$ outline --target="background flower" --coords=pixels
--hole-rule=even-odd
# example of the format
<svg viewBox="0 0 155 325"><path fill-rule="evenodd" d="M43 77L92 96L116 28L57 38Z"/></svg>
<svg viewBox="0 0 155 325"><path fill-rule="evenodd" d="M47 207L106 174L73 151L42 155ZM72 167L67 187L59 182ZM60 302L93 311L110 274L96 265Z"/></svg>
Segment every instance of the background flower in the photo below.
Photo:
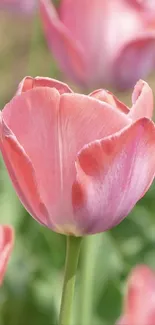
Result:
<svg viewBox="0 0 155 325"><path fill-rule="evenodd" d="M37 5L38 0L0 0L0 9L7 10L7 11L16 12L21 14L21 13L30 15L35 12Z"/></svg>
<svg viewBox="0 0 155 325"><path fill-rule="evenodd" d="M129 277L128 281L127 292L124 300L124 315L117 324L120 325L135 325L139 324L144 325L150 325L154 324L155 320L155 275L153 271L148 266L144 265L139 265L133 269Z"/></svg>
<svg viewBox="0 0 155 325"><path fill-rule="evenodd" d="M40 0L40 12L46 38L50 49L57 60L62 71L68 76L83 87L88 88L94 88L108 84L123 89L133 86L139 78L143 78L155 68L155 10L151 9L149 5L140 4L138 1L118 0L113 1L105 0L92 0L91 2L87 0L71 1L64 0L60 2L60 6L57 11L50 0Z"/></svg>
<svg viewBox="0 0 155 325"><path fill-rule="evenodd" d="M13 234L13 230L10 226L2 225L0 227L0 284L2 284L3 278L6 271L7 263L8 265L8 260L10 256L13 246L13 240L14 242Z"/></svg>

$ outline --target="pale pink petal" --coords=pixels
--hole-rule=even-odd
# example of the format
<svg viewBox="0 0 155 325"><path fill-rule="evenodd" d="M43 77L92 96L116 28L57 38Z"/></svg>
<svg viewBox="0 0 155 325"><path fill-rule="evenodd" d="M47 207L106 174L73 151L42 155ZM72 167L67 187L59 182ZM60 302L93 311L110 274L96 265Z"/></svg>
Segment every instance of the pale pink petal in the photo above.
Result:
<svg viewBox="0 0 155 325"><path fill-rule="evenodd" d="M6 166L14 187L21 201L25 207L34 218L38 221L43 224L48 224L49 227L53 227L51 220L49 223L47 211L41 199L36 182L35 172L33 168L32 164L28 157L23 148L18 141L15 136L7 126L1 116L0 131L0 149Z"/></svg>
<svg viewBox="0 0 155 325"><path fill-rule="evenodd" d="M0 285L2 284L3 278L6 271L6 269L10 255L11 254L14 242L14 232L12 227L5 225L0 225Z"/></svg>
<svg viewBox="0 0 155 325"><path fill-rule="evenodd" d="M40 88L38 87L14 97L12 101L7 105L3 111L4 120L16 136L20 144L22 145L34 168L40 195L53 221L59 225L74 224L74 217L72 209L71 189L76 176L75 165L75 160L78 152L85 144L113 133L121 129L132 121L126 115L114 109L109 105L91 97L73 93L60 95L56 89L45 87Z"/></svg>
<svg viewBox="0 0 155 325"><path fill-rule="evenodd" d="M155 155L151 155L155 150L155 125L149 120L144 117L115 135L102 140L96 141L84 147L79 154L76 164L77 174L77 180L73 187L73 202L74 212L79 223L85 226L82 233L93 233L102 232L113 227L122 221L127 216L139 199L143 196L153 180L155 173Z"/></svg>
<svg viewBox="0 0 155 325"><path fill-rule="evenodd" d="M88 89L110 84L115 87L125 89L133 86L138 79L142 78L152 71L155 67L154 59L155 55L155 14L151 14L151 9L141 10L141 6L133 4L134 1L120 0L111 1L107 0L80 0L76 1L72 0L61 0L57 12L52 4L47 0L41 0L41 15L44 27L46 39L52 52L58 61L62 70L69 76L82 86Z"/></svg>
<svg viewBox="0 0 155 325"><path fill-rule="evenodd" d="M34 13L36 11L37 7L37 0L0 0L0 10L5 10L22 14L30 15Z"/></svg>
<svg viewBox="0 0 155 325"><path fill-rule="evenodd" d="M153 12L151 11L155 11L155 4L154 0L125 0L128 1L130 5L135 5L136 9L137 7L139 11L140 9L147 12L149 11ZM155 15L155 12L154 13Z"/></svg>
<svg viewBox="0 0 155 325"><path fill-rule="evenodd" d="M70 30L72 34L75 39L80 41L84 49L87 56L87 60L92 63L92 58L95 64L96 54L99 58L101 48L104 41L104 37L106 24L104 17L106 17L108 4L109 1L105 0L90 0L92 1L86 0L80 0L76 1L72 0L63 0L60 2L59 15L60 13L60 18L64 25ZM98 63L96 61L96 66Z"/></svg>
<svg viewBox="0 0 155 325"><path fill-rule="evenodd" d="M6 105L3 111L3 116L5 121L15 135L29 161L28 164L26 159L20 155L21 159L25 160L25 166L19 161L18 167L12 165L13 172L22 174L16 177L19 182L20 189L26 191L24 198L29 200L29 204L34 205L34 211L30 211L30 207L26 207L35 218L39 217L40 206L46 205L48 196L48 203L55 209L55 203L56 199L59 200L60 192L58 189L60 176L59 169L58 153L59 149L57 135L57 128L58 118L57 114L59 107L59 98L60 96L57 90L53 88L42 87L42 88L37 87L14 97L10 103ZM50 223L44 212L41 221L50 227ZM9 168L11 164L11 160L14 163L16 157L9 157ZM26 163L28 169L26 178L24 172ZM52 227L52 215L50 215L51 225ZM8 155L8 147L6 151ZM10 153L14 155L14 151ZM27 178L29 182L27 185ZM21 196L18 197L22 200ZM41 198L38 197L40 194Z"/></svg>
<svg viewBox="0 0 155 325"><path fill-rule="evenodd" d="M130 324L127 316L122 316L116 323L115 325L132 325L131 322ZM137 323L137 325L138 325L138 324Z"/></svg>
<svg viewBox="0 0 155 325"><path fill-rule="evenodd" d="M152 90L147 83L142 80L139 80L136 85L133 92L132 97L132 101L133 105L130 111L129 116L132 120L136 120L142 117L145 117L152 118L153 114L153 95Z"/></svg>
<svg viewBox="0 0 155 325"><path fill-rule="evenodd" d="M105 0L81 0L77 1L71 0L62 0L60 6L60 18L64 25L69 29L76 40L80 41L85 52L88 64L88 70L85 76L85 84L89 87L93 87L113 84L111 85L125 88L133 85L137 80L138 67L136 70L134 64L130 67L125 67L127 59L130 60L130 56L133 62L132 53L128 55L129 58L122 59L121 53L123 48L132 40L140 36L144 29L143 22L138 11L131 4L124 0L117 0L113 1ZM121 57L118 65L116 58ZM132 71L132 79L135 78L133 82L131 79L131 69ZM138 75L138 79L142 76Z"/></svg>
<svg viewBox="0 0 155 325"><path fill-rule="evenodd" d="M80 42L73 37L70 30L61 22L57 13L54 7L51 2L52 1L46 0L40 0L40 12L46 38L50 49L51 49L60 65L60 68L71 76L76 78L77 80L81 81L83 80L86 68L86 61L84 55L83 49Z"/></svg>
<svg viewBox="0 0 155 325"><path fill-rule="evenodd" d="M155 67L155 33L147 33L141 34L130 41L124 44L113 63L113 78L114 76L113 82L123 89L131 87L136 83L138 79L144 77L152 71Z"/></svg>
<svg viewBox="0 0 155 325"><path fill-rule="evenodd" d="M40 87L45 87L56 88L59 92L60 94L65 93L71 93L72 91L67 84L64 83L56 80L54 79L49 78L45 77L37 77L33 78L29 76L27 76L21 81L18 87L17 93L16 93L17 95L23 92L25 92L33 88Z"/></svg>
<svg viewBox="0 0 155 325"><path fill-rule="evenodd" d="M89 94L89 96L95 97L96 98L111 105L115 108L116 108L122 112L126 114L130 113L129 112L129 108L123 103L115 96L114 97L113 93L107 90L101 89L97 90L96 90Z"/></svg>
<svg viewBox="0 0 155 325"><path fill-rule="evenodd" d="M86 62L87 62L87 67L84 72L83 83L81 81L81 85L87 87L88 89L91 87L93 88L102 86L104 82L108 83L109 77L109 47L106 41L106 37L107 25L109 18L108 12L109 8L109 0L90 0L80 0L76 1L72 0L62 0L60 3L59 14L62 22L71 33L73 38L82 45Z"/></svg>
<svg viewBox="0 0 155 325"><path fill-rule="evenodd" d="M128 315L129 324L134 325L140 324L143 325L153 325L155 322L155 274L148 266L144 265L140 265L133 269L133 270L129 278L128 283L128 288L127 295L125 301L125 314Z"/></svg>

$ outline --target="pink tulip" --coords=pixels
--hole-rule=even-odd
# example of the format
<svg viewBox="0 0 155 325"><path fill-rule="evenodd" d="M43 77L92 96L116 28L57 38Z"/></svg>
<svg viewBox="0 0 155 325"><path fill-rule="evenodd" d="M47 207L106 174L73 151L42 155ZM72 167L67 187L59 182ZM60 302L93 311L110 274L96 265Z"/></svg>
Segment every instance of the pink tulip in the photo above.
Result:
<svg viewBox="0 0 155 325"><path fill-rule="evenodd" d="M0 0L0 9L6 10L8 11L26 14L30 15L34 13L36 9L38 0Z"/></svg>
<svg viewBox="0 0 155 325"><path fill-rule="evenodd" d="M151 325L155 324L155 273L148 267L144 265L140 265L133 269L129 278L128 283L127 293L125 298L124 315L116 325Z"/></svg>
<svg viewBox="0 0 155 325"><path fill-rule="evenodd" d="M22 203L33 217L42 224L57 232L78 236L106 231L121 222L128 214L139 199L143 196L150 186L155 176L155 124L150 120L153 109L153 101L152 92L148 84L143 81L139 81L134 90L132 98L133 103L131 110L110 93L104 90L97 90L88 96L75 93L65 84L48 78L36 78L26 77L20 84L16 96L6 105L1 114L1 127L0 148L14 187Z"/></svg>
<svg viewBox="0 0 155 325"><path fill-rule="evenodd" d="M9 226L5 225L0 225L0 285L2 284L3 278L6 271L7 263L8 265L8 260L9 258L13 247L14 237L13 229Z"/></svg>
<svg viewBox="0 0 155 325"><path fill-rule="evenodd" d="M133 86L139 78L143 78L155 68L155 1L152 0L152 7L148 1L128 0L117 0L113 1L107 0L62 0L58 9L56 9L50 0L40 0L40 12L46 38L50 49L57 60L62 71L80 85L85 88L98 87L109 84L116 87L123 89Z"/></svg>

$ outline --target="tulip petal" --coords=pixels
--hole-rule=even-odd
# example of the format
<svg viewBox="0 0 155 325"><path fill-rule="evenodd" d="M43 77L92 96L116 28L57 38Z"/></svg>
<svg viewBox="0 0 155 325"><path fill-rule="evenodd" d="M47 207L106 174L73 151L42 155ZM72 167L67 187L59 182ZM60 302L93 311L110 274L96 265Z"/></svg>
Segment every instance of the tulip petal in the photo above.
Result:
<svg viewBox="0 0 155 325"><path fill-rule="evenodd" d="M48 217L50 208L52 205L54 211L55 203L56 201L60 200L60 191L57 189L60 183L59 162L59 150L57 133L58 113L60 96L58 91L54 88L41 87L43 88L38 87L31 90L24 92L20 95L14 97L11 102L6 105L2 113L5 122L16 137L16 141L9 146L6 147L7 143L5 143L5 152L2 153L6 164L6 158L4 154L9 155L7 167L9 172L10 166L11 168L10 175L13 180L13 184L15 187L17 179L19 182L18 187L15 188L19 197L26 208L34 218L49 227L53 229L53 222L52 215L50 215L50 222ZM11 136L5 140L12 140ZM15 181L13 178L15 173Z"/></svg>
<svg viewBox="0 0 155 325"><path fill-rule="evenodd" d="M82 233L93 233L102 232L113 227L122 221L128 214L137 202L144 194L152 182L155 174L155 155L151 154L155 151L155 125L149 120L144 117L115 135L102 140L96 141L84 147L79 154L76 164L77 174L77 179L73 187L72 197L74 212L79 223L85 226Z"/></svg>
<svg viewBox="0 0 155 325"><path fill-rule="evenodd" d="M118 131L131 122L126 115L117 110L113 109L111 106L96 99L88 96L73 93L60 95L56 89L45 87L38 87L14 97L11 102L6 105L3 111L3 116L8 126L15 135L18 141L24 149L35 170L36 182L42 199L52 219L60 225L65 223L74 224L74 217L72 209L71 189L76 176L75 165L75 161L78 151L86 144Z"/></svg>
<svg viewBox="0 0 155 325"><path fill-rule="evenodd" d="M6 271L6 269L11 252L13 247L14 239L14 232L12 227L5 225L0 225L0 285L2 284L3 278Z"/></svg>
<svg viewBox="0 0 155 325"><path fill-rule="evenodd" d="M110 16L109 13L111 6L109 6L110 1L97 0L80 0L76 1L72 0L62 0L60 3L59 12L60 18L63 23L70 32L75 40L80 42L84 52L85 61L87 64L87 68L85 68L82 86L88 89L99 87L106 83L108 85L110 80L109 65L110 61L109 58L111 50L109 44L112 41L107 40L107 35L112 35L111 31L113 27L113 20L112 18L111 29L109 32L107 28ZM116 7L113 3L113 11L117 10L117 4ZM118 9L120 12L120 5Z"/></svg>
<svg viewBox="0 0 155 325"><path fill-rule="evenodd" d="M1 116L0 133L1 131L0 149L11 179L13 184L20 199L24 206L35 219L43 224L47 224L48 222L50 228L52 221L50 225L48 219L48 215L45 207L41 199L36 183L36 179L34 170L32 165L22 146L20 145L15 136L7 126Z"/></svg>
<svg viewBox="0 0 155 325"><path fill-rule="evenodd" d="M114 97L113 93L107 90L101 89L97 90L96 90L89 94L89 96L95 97L96 98L111 105L115 108L116 108L122 112L123 113L128 114L129 112L129 108L123 103L115 96Z"/></svg>
<svg viewBox="0 0 155 325"><path fill-rule="evenodd" d="M128 317L128 324L137 325L137 324L146 325L151 325L155 323L155 275L153 271L148 267L145 265L140 265L133 269L133 270L129 278L128 283L128 289L126 298L125 303L125 313Z"/></svg>
<svg viewBox="0 0 155 325"><path fill-rule="evenodd" d="M115 325L131 325L128 320L128 317L126 316L122 316L116 323Z"/></svg>
<svg viewBox="0 0 155 325"><path fill-rule="evenodd" d="M59 92L60 94L67 93L71 93L72 91L67 84L64 83L56 80L54 79L43 77L37 77L33 78L29 76L25 77L20 83L16 95L17 93L17 95L27 91L33 88L40 87L45 87L56 88Z"/></svg>
<svg viewBox="0 0 155 325"><path fill-rule="evenodd" d="M106 31L105 32L107 20L103 17L107 17L108 3L110 1L96 0L90 0L92 1L86 0L80 0L76 1L72 0L61 0L59 10L60 18L63 23L71 32L75 39L80 41L84 48L87 56L87 61L89 61L92 65L94 61L94 72L98 63L96 59L97 56L99 61L101 55L103 54L102 49L102 44L104 44ZM104 54L106 51L106 43L104 49ZM92 69L91 65L89 65L89 68ZM94 59L93 62L90 58Z"/></svg>
<svg viewBox="0 0 155 325"><path fill-rule="evenodd" d="M133 92L132 99L133 105L129 113L129 116L132 120L136 120L142 117L145 117L152 118L153 114L153 95L152 90L147 83L142 80L139 80L136 85Z"/></svg>
<svg viewBox="0 0 155 325"><path fill-rule="evenodd" d="M58 15L52 3L48 0L40 0L40 12L44 30L47 41L50 49L51 49L59 63L62 70L66 73L70 74L71 77L76 77L79 81L83 80L85 74L86 66L86 61L84 57L84 54L82 46L79 42L72 37L71 32L60 20Z"/></svg>
<svg viewBox="0 0 155 325"><path fill-rule="evenodd" d="M28 15L33 15L37 8L37 0L12 0L1 0L0 3L0 10L5 10L17 13Z"/></svg>
<svg viewBox="0 0 155 325"><path fill-rule="evenodd" d="M119 53L116 60L114 62L113 66L114 76L114 80L120 88L125 89L131 87L136 83L139 78L142 78L152 71L155 67L155 33L150 32L143 35L138 36L133 40L130 41L120 49Z"/></svg>
<svg viewBox="0 0 155 325"><path fill-rule="evenodd" d="M126 0L131 4L129 5L134 5L137 9L141 9L147 12L148 11L152 12L153 11L154 13L155 8L155 4L154 0Z"/></svg>

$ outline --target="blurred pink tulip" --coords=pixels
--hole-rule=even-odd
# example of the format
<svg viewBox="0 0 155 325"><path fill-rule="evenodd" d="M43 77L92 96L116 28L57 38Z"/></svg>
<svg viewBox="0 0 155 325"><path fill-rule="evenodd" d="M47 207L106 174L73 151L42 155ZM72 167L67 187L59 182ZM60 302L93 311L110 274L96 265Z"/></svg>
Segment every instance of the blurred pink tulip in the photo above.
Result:
<svg viewBox="0 0 155 325"><path fill-rule="evenodd" d="M62 0L58 9L56 9L50 0L40 0L40 12L46 38L50 49L57 60L63 72L83 87L88 88L109 85L123 89L133 86L139 78L143 78L155 68L155 1L153 0L151 6L149 1L123 0L117 0L113 1L107 0Z"/></svg>
<svg viewBox="0 0 155 325"><path fill-rule="evenodd" d="M155 10L155 4L154 0L128 0L129 4L139 7L137 8L140 9L142 12L151 14L152 11Z"/></svg>
<svg viewBox="0 0 155 325"><path fill-rule="evenodd" d="M131 110L110 93L102 89L95 91L88 96L75 93L65 84L49 78L36 78L26 77L20 84L16 95L5 107L1 114L1 127L0 148L7 168L17 193L24 206L37 221L57 232L78 236L102 232L120 223L128 214L139 199L143 196L150 186L155 176L155 155L151 154L155 151L155 127L151 119L153 108L153 101L152 92L148 84L140 80L135 87L132 98L133 102Z"/></svg>
<svg viewBox="0 0 155 325"><path fill-rule="evenodd" d="M34 13L36 9L38 0L0 0L0 9L1 9L13 12L21 13L30 15Z"/></svg>
<svg viewBox="0 0 155 325"><path fill-rule="evenodd" d="M6 271L7 263L8 265L8 260L9 258L13 247L14 237L13 229L9 226L5 225L0 225L0 285L2 284L3 278Z"/></svg>
<svg viewBox="0 0 155 325"><path fill-rule="evenodd" d="M155 273L148 267L144 265L140 265L133 269L129 278L128 283L127 293L125 298L124 315L118 322L117 325L155 325Z"/></svg>

